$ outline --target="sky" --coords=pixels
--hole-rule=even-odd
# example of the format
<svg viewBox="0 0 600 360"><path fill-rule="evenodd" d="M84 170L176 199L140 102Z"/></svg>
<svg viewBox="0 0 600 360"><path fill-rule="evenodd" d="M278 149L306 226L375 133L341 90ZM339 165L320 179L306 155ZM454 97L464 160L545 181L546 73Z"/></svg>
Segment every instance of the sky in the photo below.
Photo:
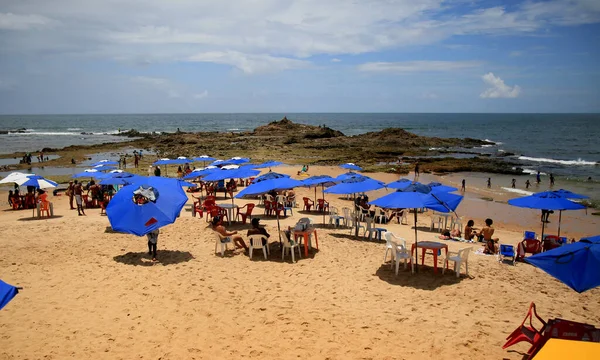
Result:
<svg viewBox="0 0 600 360"><path fill-rule="evenodd" d="M266 112L600 112L600 0L495 1L459 0L227 0L3 0L0 4L0 114Z"/></svg>

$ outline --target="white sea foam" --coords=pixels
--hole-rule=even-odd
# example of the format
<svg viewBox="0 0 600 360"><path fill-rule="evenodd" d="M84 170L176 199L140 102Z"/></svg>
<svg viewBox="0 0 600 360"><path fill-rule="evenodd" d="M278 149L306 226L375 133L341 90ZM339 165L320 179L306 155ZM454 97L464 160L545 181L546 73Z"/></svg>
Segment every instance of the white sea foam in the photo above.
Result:
<svg viewBox="0 0 600 360"><path fill-rule="evenodd" d="M493 140L488 139L484 139L483 141L495 143L495 145L500 145L504 144L502 142L498 142Z"/></svg>
<svg viewBox="0 0 600 360"><path fill-rule="evenodd" d="M230 128L232 129L227 129L227 131L240 131L240 129L238 128Z"/></svg>
<svg viewBox="0 0 600 360"><path fill-rule="evenodd" d="M69 136L80 135L80 133L74 132L33 132L19 133L9 132L10 135L21 136L30 136L34 135L43 136Z"/></svg>
<svg viewBox="0 0 600 360"><path fill-rule="evenodd" d="M67 128L68 131L80 131L83 129L79 128Z"/></svg>
<svg viewBox="0 0 600 360"><path fill-rule="evenodd" d="M481 148L487 148L492 147L495 145L482 145Z"/></svg>
<svg viewBox="0 0 600 360"><path fill-rule="evenodd" d="M512 188L502 187L502 189L508 192L515 193L526 196L532 195L534 193L532 192L515 188Z"/></svg>
<svg viewBox="0 0 600 360"><path fill-rule="evenodd" d="M596 162L583 160L580 158L576 160L561 160L546 158L540 158L521 156L517 158L520 160L524 160L536 162L553 163L564 165L568 165L589 166L598 165L598 163Z"/></svg>
<svg viewBox="0 0 600 360"><path fill-rule="evenodd" d="M444 150L441 148L431 147L427 150L431 151L435 151Z"/></svg>
<svg viewBox="0 0 600 360"><path fill-rule="evenodd" d="M523 170L523 174L524 173L532 175L536 175L538 171L539 170L529 169L524 168ZM542 172L540 172L540 175L547 175L546 173Z"/></svg>

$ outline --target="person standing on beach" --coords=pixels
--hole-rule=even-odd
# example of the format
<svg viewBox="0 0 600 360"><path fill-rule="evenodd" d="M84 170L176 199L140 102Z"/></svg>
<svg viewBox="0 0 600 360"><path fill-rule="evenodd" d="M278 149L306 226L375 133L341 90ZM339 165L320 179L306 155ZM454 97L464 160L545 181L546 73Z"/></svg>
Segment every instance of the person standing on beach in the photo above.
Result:
<svg viewBox="0 0 600 360"><path fill-rule="evenodd" d="M137 168L139 167L139 158L137 152L134 155L134 167Z"/></svg>
<svg viewBox="0 0 600 360"><path fill-rule="evenodd" d="M487 183L487 188L491 188L491 178L488 178Z"/></svg>
<svg viewBox="0 0 600 360"><path fill-rule="evenodd" d="M416 162L415 165L415 170L414 168L415 176L415 180L419 178L420 172L420 166L418 162Z"/></svg>
<svg viewBox="0 0 600 360"><path fill-rule="evenodd" d="M162 176L161 175L161 171L159 166L157 165L154 171L154 175L158 177Z"/></svg>
<svg viewBox="0 0 600 360"><path fill-rule="evenodd" d="M461 191L464 192L465 192L466 188L466 180L464 179L462 179L462 184Z"/></svg>
<svg viewBox="0 0 600 360"><path fill-rule="evenodd" d="M126 156L127 156L126 153L123 157L123 167L125 170L127 165Z"/></svg>
<svg viewBox="0 0 600 360"><path fill-rule="evenodd" d="M529 179L527 179L525 183L526 187L527 190L530 186L531 185Z"/></svg>
<svg viewBox="0 0 600 360"><path fill-rule="evenodd" d="M511 186L512 188L516 188L516 179L513 178L511 182Z"/></svg>
<svg viewBox="0 0 600 360"><path fill-rule="evenodd" d="M80 216L84 216L86 215L83 208L82 197L83 191L81 183L80 183L76 180L75 179L74 191L77 207L78 215Z"/></svg>
<svg viewBox="0 0 600 360"><path fill-rule="evenodd" d="M554 177L552 173L551 172L549 177L550 181L550 187L553 187L555 182L555 181Z"/></svg>
<svg viewBox="0 0 600 360"><path fill-rule="evenodd" d="M156 229L147 234L148 242L149 255L153 256L152 257L152 261L157 261L156 256L157 258L157 242L159 234L159 229Z"/></svg>
<svg viewBox="0 0 600 360"><path fill-rule="evenodd" d="M148 171L148 175L149 177L152 176L153 172L153 169L151 165L149 165Z"/></svg>
<svg viewBox="0 0 600 360"><path fill-rule="evenodd" d="M76 208L73 206L74 194L74 186L73 181L69 181L69 183L67 191L67 195L69 196L70 210L74 210Z"/></svg>
<svg viewBox="0 0 600 360"><path fill-rule="evenodd" d="M540 171L538 171L536 177L536 183L539 185L541 182Z"/></svg>

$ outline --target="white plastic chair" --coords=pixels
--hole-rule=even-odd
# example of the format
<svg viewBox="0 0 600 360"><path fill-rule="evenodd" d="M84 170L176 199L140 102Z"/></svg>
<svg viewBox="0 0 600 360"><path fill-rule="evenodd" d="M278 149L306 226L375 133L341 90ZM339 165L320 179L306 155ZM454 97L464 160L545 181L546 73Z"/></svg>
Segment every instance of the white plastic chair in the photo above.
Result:
<svg viewBox="0 0 600 360"><path fill-rule="evenodd" d="M213 231L215 235L216 240L215 247L215 253L217 253L217 249L220 244L221 249L220 250L221 256L224 257L224 253L227 248L227 244L232 243L232 241L230 237L226 237L222 236L219 232Z"/></svg>
<svg viewBox="0 0 600 360"><path fill-rule="evenodd" d="M458 229L458 230L462 232L463 231L462 220L460 217L454 217L451 219L450 230L453 230L456 226Z"/></svg>
<svg viewBox="0 0 600 360"><path fill-rule="evenodd" d="M343 223L345 227L349 227L353 225L354 221L353 216L351 213L350 208L346 207L344 207L342 208L343 216Z"/></svg>
<svg viewBox="0 0 600 360"><path fill-rule="evenodd" d="M433 231L437 225L437 228L438 226L440 232L442 231L444 220L441 216L437 215L432 215L431 218L431 223L430 230Z"/></svg>
<svg viewBox="0 0 600 360"><path fill-rule="evenodd" d="M465 264L465 272L468 277L468 258L470 251L471 253L472 248L466 248L460 250L457 252L448 252L443 261L444 266L442 270L442 274L444 274L445 270L448 265L448 261L454 261L454 270L458 279L460 275L460 268L463 263Z"/></svg>
<svg viewBox="0 0 600 360"><path fill-rule="evenodd" d="M289 249L292 258L292 262L295 262L294 248L298 250L299 257L301 258L301 250L298 243L294 240L289 240L284 230L283 232L283 229L280 233L283 242L282 253L282 261L284 260L285 254Z"/></svg>
<svg viewBox="0 0 600 360"><path fill-rule="evenodd" d="M249 235L249 258L252 259L253 255L253 249L262 249L264 255L265 261L267 258L268 246L268 242L266 242L263 246L263 240L265 237L264 235L256 234L252 235Z"/></svg>
<svg viewBox="0 0 600 360"><path fill-rule="evenodd" d="M376 223L384 224L383 223L385 222L382 220L386 218L385 214L382 210L381 208L377 207L375 210L374 219Z"/></svg>
<svg viewBox="0 0 600 360"><path fill-rule="evenodd" d="M395 262L395 274L397 277L399 270L399 264L403 259L404 265L404 269L408 268L407 267L407 262L410 261L411 263L411 273L414 273L415 262L409 250L407 249L406 242L403 238L398 241L390 241L392 249L392 256L393 256L391 264L392 268L393 268Z"/></svg>
<svg viewBox="0 0 600 360"><path fill-rule="evenodd" d="M407 225L409 224L408 217L409 212L410 214L410 209L406 209L402 210L401 224L403 225Z"/></svg>
<svg viewBox="0 0 600 360"><path fill-rule="evenodd" d="M365 218L366 223L366 227L364 232L363 237L366 237L368 232L368 237L370 241L372 238L373 233L377 233L377 238L381 240L381 233L386 232L387 232L387 229L383 228L381 228L373 227L373 218L369 217Z"/></svg>
<svg viewBox="0 0 600 360"><path fill-rule="evenodd" d="M331 225L337 227L340 225L340 220L343 224L344 219L345 218L339 215L339 210L335 207L330 207L329 210L329 225Z"/></svg>
<svg viewBox="0 0 600 360"><path fill-rule="evenodd" d="M401 243L403 240L405 243L405 239L396 236L391 232L386 232L384 235L386 242L386 250L384 256L383 262L385 263L387 259L388 251L389 253L391 249L392 250L391 255L392 253L392 263L393 261L394 254L392 242Z"/></svg>

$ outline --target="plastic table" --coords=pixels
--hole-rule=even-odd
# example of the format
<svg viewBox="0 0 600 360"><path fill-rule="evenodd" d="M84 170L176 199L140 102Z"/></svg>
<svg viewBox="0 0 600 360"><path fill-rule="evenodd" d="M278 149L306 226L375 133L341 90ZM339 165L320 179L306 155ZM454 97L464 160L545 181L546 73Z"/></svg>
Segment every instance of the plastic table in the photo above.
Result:
<svg viewBox="0 0 600 360"><path fill-rule="evenodd" d="M298 230L294 230L293 235L294 233L294 240L298 240L297 239L302 236L304 239L304 247L305 257L308 257L308 248L309 238L311 233L314 233L315 240L316 244L316 248L318 251L318 242L317 233L316 229L309 229L302 231Z"/></svg>
<svg viewBox="0 0 600 360"><path fill-rule="evenodd" d="M424 261L426 252L426 250L432 250L434 259L434 273L438 273L438 251L444 248L447 257L448 253L448 246L443 243L431 241L418 241L418 248L422 250L422 256L421 254L422 261L422 265L424 265ZM413 242L411 249L411 255L414 251L415 259L418 264L417 252L415 248L415 244Z"/></svg>
<svg viewBox="0 0 600 360"><path fill-rule="evenodd" d="M238 208L238 205L233 204L229 203L224 203L220 204L215 204L218 206L216 207L222 208L227 210L228 214L228 225L231 225L231 219L233 215L233 210Z"/></svg>

